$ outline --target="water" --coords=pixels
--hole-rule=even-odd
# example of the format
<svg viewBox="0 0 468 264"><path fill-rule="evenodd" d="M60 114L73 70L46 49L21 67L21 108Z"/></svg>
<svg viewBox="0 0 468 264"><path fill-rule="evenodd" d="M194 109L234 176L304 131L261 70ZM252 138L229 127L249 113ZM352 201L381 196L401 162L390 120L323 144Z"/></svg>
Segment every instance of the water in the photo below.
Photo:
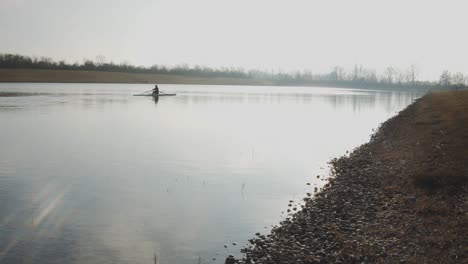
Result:
<svg viewBox="0 0 468 264"><path fill-rule="evenodd" d="M177 92L177 97L162 97L156 102L150 97L133 97L132 94L151 89L151 85L105 84L0 84L0 96L6 92L22 92L24 96L0 97L0 263L153 263L155 253L159 263L222 263L228 254L239 255L239 249L257 232L264 233L285 218L289 200L299 201L316 187L321 187L324 181L315 177L327 175L327 161L341 155L367 141L374 128L421 95L408 92L388 92L364 90L287 87L260 87L161 85L161 91Z"/></svg>

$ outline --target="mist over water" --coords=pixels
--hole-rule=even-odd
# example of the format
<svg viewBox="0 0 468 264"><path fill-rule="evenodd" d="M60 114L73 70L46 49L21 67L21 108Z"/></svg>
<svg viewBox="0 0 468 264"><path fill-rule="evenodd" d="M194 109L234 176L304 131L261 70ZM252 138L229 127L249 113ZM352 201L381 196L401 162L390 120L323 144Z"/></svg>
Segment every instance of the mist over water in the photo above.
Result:
<svg viewBox="0 0 468 264"><path fill-rule="evenodd" d="M162 91L178 93L175 97L152 98L131 96L152 88L147 85L113 84L24 84L0 84L0 263L154 263L153 258L157 253L159 263L219 263L229 254L238 255L241 247L257 232L266 232L285 217L288 201L293 199L297 205L306 193L323 186L322 176L327 174L327 161L341 155L367 141L374 128L422 95L417 93L365 90L288 87L194 86L188 85L160 85Z"/></svg>

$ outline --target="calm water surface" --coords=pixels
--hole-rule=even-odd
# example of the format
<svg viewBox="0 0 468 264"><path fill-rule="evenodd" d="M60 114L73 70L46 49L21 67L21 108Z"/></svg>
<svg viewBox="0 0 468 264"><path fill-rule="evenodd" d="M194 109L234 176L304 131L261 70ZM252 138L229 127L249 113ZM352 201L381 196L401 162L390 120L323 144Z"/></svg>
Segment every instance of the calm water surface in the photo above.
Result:
<svg viewBox="0 0 468 264"><path fill-rule="evenodd" d="M152 89L150 85L94 84L0 84L0 263L154 263L153 256L157 254L159 263L222 263L228 254L238 255L239 249L257 232L265 232L286 217L285 211L289 200L300 201L306 194L325 182L316 175L327 175L327 161L367 141L374 128L420 96L416 93L323 88L160 85L161 91L177 92L177 97L162 97L156 102L150 97L133 97L132 94ZM25 96L3 97L1 92L23 92Z"/></svg>

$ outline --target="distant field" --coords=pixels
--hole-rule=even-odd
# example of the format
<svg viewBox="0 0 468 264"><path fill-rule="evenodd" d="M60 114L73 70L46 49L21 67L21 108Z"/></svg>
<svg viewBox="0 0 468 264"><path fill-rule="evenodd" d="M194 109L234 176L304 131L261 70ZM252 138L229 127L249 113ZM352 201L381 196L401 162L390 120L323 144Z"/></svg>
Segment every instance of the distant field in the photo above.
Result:
<svg viewBox="0 0 468 264"><path fill-rule="evenodd" d="M180 84L190 84L235 85L273 85L271 82L259 80L236 78L213 78L197 77L176 75L154 74L125 73L119 72L76 71L64 70L50 70L28 69L0 69L0 82L31 82L74 83L137 83Z"/></svg>

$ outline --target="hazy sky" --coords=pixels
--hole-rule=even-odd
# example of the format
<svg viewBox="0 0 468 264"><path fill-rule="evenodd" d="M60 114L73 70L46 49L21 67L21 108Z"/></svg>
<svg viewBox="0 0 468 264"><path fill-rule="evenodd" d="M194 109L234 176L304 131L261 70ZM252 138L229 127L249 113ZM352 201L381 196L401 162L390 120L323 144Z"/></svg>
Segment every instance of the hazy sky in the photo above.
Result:
<svg viewBox="0 0 468 264"><path fill-rule="evenodd" d="M115 62L127 61L137 65L167 64L172 65L184 63L211 66L236 66L287 71L309 69L315 72L328 72L335 64L350 68L354 63L379 70L389 65L404 69L415 63L419 69L421 78L436 79L443 69L468 73L468 30L467 1L393 0L384 1L372 0L305 0L301 1L249 0L19 0L0 0L0 53L17 53L33 56L45 56L72 62L82 62L84 58L94 59L100 54Z"/></svg>

